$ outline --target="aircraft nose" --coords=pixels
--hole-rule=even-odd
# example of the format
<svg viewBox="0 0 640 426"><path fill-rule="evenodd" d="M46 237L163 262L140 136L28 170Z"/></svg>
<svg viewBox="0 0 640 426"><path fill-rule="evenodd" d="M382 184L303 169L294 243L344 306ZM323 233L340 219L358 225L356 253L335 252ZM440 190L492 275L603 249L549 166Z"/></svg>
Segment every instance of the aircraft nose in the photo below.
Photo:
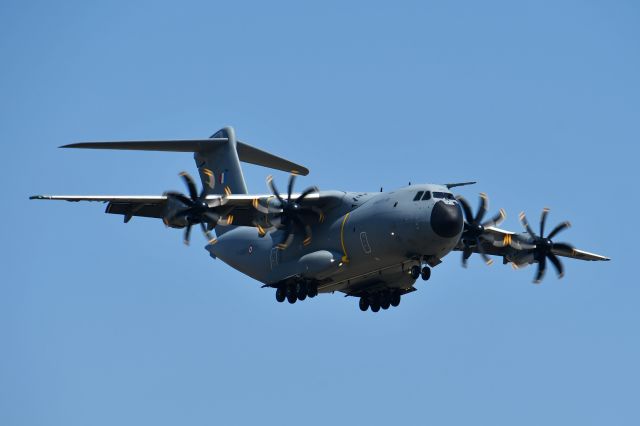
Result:
<svg viewBox="0 0 640 426"><path fill-rule="evenodd" d="M432 210L430 223L433 230L439 236L446 238L450 238L455 236L461 232L463 225L463 218L461 209L458 203L452 204L447 204L442 201L438 201L434 206Z"/></svg>

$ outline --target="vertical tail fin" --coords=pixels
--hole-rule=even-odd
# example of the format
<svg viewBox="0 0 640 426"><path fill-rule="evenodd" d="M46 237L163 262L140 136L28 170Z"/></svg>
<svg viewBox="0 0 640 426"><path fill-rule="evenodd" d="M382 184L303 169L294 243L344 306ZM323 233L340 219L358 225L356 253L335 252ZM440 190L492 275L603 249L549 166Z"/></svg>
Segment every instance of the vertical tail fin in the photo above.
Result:
<svg viewBox="0 0 640 426"><path fill-rule="evenodd" d="M238 155L237 146L237 142L234 129L231 127L225 127L210 137L210 138L224 142L213 144L210 149L195 152L194 157L203 186L209 194L246 194L247 190Z"/></svg>

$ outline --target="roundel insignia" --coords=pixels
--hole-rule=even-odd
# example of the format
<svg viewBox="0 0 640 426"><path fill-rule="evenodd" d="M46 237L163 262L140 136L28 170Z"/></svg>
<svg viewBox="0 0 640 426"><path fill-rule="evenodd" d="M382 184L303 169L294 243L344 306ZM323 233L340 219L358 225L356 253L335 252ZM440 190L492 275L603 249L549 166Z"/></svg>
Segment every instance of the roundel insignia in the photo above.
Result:
<svg viewBox="0 0 640 426"><path fill-rule="evenodd" d="M248 252L250 254L252 254L253 250L253 246L251 245L249 245Z"/></svg>

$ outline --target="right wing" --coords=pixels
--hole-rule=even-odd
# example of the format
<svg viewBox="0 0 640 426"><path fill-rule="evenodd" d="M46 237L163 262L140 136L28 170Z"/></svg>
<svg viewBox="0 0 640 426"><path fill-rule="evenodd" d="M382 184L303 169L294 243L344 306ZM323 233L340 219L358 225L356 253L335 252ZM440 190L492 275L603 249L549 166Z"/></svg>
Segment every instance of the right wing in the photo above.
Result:
<svg viewBox="0 0 640 426"><path fill-rule="evenodd" d="M505 258L509 258L513 255L518 252L517 248L512 247L512 243L517 233L494 227L488 227L484 230L489 237L488 239L480 239L482 249L486 254ZM553 248L553 251L555 255L588 261L610 261L608 257L574 248L571 252ZM475 254L480 252L477 246L471 248ZM456 250L462 250L463 246L461 241L456 248ZM498 242L495 244L491 241Z"/></svg>

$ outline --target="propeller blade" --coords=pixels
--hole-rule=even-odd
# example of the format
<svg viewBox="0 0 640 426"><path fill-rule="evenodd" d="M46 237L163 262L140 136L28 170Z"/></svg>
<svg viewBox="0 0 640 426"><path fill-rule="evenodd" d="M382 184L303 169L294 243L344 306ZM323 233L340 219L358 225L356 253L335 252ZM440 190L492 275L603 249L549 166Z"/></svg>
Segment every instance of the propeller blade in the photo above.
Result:
<svg viewBox="0 0 640 426"><path fill-rule="evenodd" d="M289 178L288 186L287 191L287 201L291 201L291 197L294 185L295 179L296 179L296 175L292 173Z"/></svg>
<svg viewBox="0 0 640 426"><path fill-rule="evenodd" d="M284 250L289 247L292 242L293 242L294 236L294 230L292 225L289 225L286 230L285 235L282 241L277 247L282 250Z"/></svg>
<svg viewBox="0 0 640 426"><path fill-rule="evenodd" d="M474 219L475 224L476 223L480 223L484 217L487 211L488 207L488 196L484 193L480 193L480 202L479 206L478 211Z"/></svg>
<svg viewBox="0 0 640 426"><path fill-rule="evenodd" d="M273 178L270 174L267 178L267 184L272 193L273 193L280 202L282 206L283 205L286 204L284 199L283 199L273 181Z"/></svg>
<svg viewBox="0 0 640 426"><path fill-rule="evenodd" d="M461 204L467 224L473 222L473 214L470 206L466 199L461 196L458 196L457 199L460 204Z"/></svg>
<svg viewBox="0 0 640 426"><path fill-rule="evenodd" d="M506 213L504 209L500 209L498 214L497 214L486 222L482 223L482 226L486 228L489 227L493 227L498 225L503 222L506 217Z"/></svg>
<svg viewBox="0 0 640 426"><path fill-rule="evenodd" d="M487 255L480 241L478 239L477 242L477 249L479 253L483 259L486 264L489 265L493 264L493 260Z"/></svg>
<svg viewBox="0 0 640 426"><path fill-rule="evenodd" d="M524 212L521 212L519 216L520 221L523 226L524 226L528 234L535 240L537 237L531 228L527 220Z"/></svg>
<svg viewBox="0 0 640 426"><path fill-rule="evenodd" d="M190 239L191 225L189 224L185 229L183 241L185 245L189 245Z"/></svg>
<svg viewBox="0 0 640 426"><path fill-rule="evenodd" d="M191 206L195 203L190 199L183 194L176 192L170 191L165 193L165 195L169 198L173 198L187 205L187 206Z"/></svg>
<svg viewBox="0 0 640 426"><path fill-rule="evenodd" d="M467 268L467 262L469 258L472 254L473 252L469 247L465 245L465 248L463 249L462 262L463 267Z"/></svg>
<svg viewBox="0 0 640 426"><path fill-rule="evenodd" d="M561 262L556 255L551 252L550 251L547 255L547 256L556 269L558 276L558 278L562 278L564 275L564 270Z"/></svg>
<svg viewBox="0 0 640 426"><path fill-rule="evenodd" d="M306 245L310 244L312 236L310 227L303 222L298 216L293 216L292 218L293 222L298 229L303 230L304 230L305 234L305 239L303 240L303 244Z"/></svg>
<svg viewBox="0 0 640 426"><path fill-rule="evenodd" d="M255 220L253 223L256 228L257 228L259 237L261 238L265 236L267 232L267 230L258 223Z"/></svg>
<svg viewBox="0 0 640 426"><path fill-rule="evenodd" d="M260 204L259 199L257 198L255 198L252 202L253 207L261 213L265 214L269 214L270 212L268 208Z"/></svg>
<svg viewBox="0 0 640 426"><path fill-rule="evenodd" d="M198 197L198 195L195 183L192 178L188 173L183 171L179 175L184 181L188 188L189 194L192 200L196 200Z"/></svg>
<svg viewBox="0 0 640 426"><path fill-rule="evenodd" d="M544 256L539 260L537 272L534 281L535 285L536 284L540 283L544 275L546 268L546 256Z"/></svg>
<svg viewBox="0 0 640 426"><path fill-rule="evenodd" d="M314 186L306 189L295 201L296 203L300 203L305 198L312 193L320 192L318 191L320 190L316 187Z"/></svg>
<svg viewBox="0 0 640 426"><path fill-rule="evenodd" d="M521 241L514 235L513 234L509 243L510 246L517 250L531 250L536 248L536 245L523 241Z"/></svg>
<svg viewBox="0 0 640 426"><path fill-rule="evenodd" d="M203 233L207 238L207 240L211 240L211 235L207 227L204 222L201 222L200 225Z"/></svg>
<svg viewBox="0 0 640 426"><path fill-rule="evenodd" d="M545 208L547 207L543 208L540 221L540 231L539 235L540 237L544 237L544 230L547 217L549 212L549 208Z"/></svg>
<svg viewBox="0 0 640 426"><path fill-rule="evenodd" d="M571 226L570 222L566 221L565 221L555 227L550 233L547 238L549 239L553 239L557 234L570 227Z"/></svg>
<svg viewBox="0 0 640 426"><path fill-rule="evenodd" d="M176 212L171 218L170 220L172 220L179 217L187 215L187 213L192 209L188 208L186 208Z"/></svg>
<svg viewBox="0 0 640 426"><path fill-rule="evenodd" d="M220 215L216 213L212 212L206 212L202 215L207 219L206 222L210 225L212 225L212 227L215 227L220 219Z"/></svg>
<svg viewBox="0 0 640 426"><path fill-rule="evenodd" d="M272 225L270 226L276 229L282 229L283 225L281 215L282 214L278 213L271 218L268 218L268 223Z"/></svg>

